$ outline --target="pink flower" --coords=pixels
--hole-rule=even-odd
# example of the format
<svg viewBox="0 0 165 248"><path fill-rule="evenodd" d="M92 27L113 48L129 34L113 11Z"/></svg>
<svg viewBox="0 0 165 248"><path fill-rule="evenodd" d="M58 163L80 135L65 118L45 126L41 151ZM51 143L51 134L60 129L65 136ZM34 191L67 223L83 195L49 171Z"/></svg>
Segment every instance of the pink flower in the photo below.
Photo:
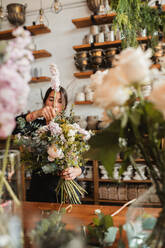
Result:
<svg viewBox="0 0 165 248"><path fill-rule="evenodd" d="M8 112L1 112L0 117L1 115L0 124L0 137L3 137L4 138L11 134L15 126L15 120L13 114Z"/></svg>
<svg viewBox="0 0 165 248"><path fill-rule="evenodd" d="M57 135L62 134L62 130L58 123L56 123L52 121L51 120L48 126L50 131L51 131L51 135Z"/></svg>
<svg viewBox="0 0 165 248"><path fill-rule="evenodd" d="M57 148L53 143L50 147L49 145L47 152L49 156L48 155L48 160L51 162L55 160L57 158L61 159L65 156L64 155L61 149L57 149Z"/></svg>
<svg viewBox="0 0 165 248"><path fill-rule="evenodd" d="M29 91L29 87L28 83L31 77L30 72L31 67L30 64L33 59L32 51L29 51L28 47L31 41L30 34L29 32L24 30L24 29L20 27L12 33L18 37L9 42L6 49L6 53L3 59L3 63L0 66L0 136L5 137L11 134L15 126L15 115L23 111L26 105Z"/></svg>
<svg viewBox="0 0 165 248"><path fill-rule="evenodd" d="M51 81L51 85L52 89L53 89L57 92L59 92L60 88L60 82L59 75L60 77L59 72L59 71L56 65L55 64L51 64L50 67L50 71L52 75Z"/></svg>

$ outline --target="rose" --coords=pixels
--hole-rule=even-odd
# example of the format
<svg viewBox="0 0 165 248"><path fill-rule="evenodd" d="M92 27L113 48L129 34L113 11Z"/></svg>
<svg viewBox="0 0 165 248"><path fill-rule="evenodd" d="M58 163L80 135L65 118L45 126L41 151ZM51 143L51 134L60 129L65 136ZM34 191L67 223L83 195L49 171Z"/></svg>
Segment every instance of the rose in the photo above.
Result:
<svg viewBox="0 0 165 248"><path fill-rule="evenodd" d="M51 162L55 160L57 158L61 159L65 156L64 155L61 149L57 149L57 148L53 143L50 147L49 145L47 152L49 156L48 155L48 160Z"/></svg>

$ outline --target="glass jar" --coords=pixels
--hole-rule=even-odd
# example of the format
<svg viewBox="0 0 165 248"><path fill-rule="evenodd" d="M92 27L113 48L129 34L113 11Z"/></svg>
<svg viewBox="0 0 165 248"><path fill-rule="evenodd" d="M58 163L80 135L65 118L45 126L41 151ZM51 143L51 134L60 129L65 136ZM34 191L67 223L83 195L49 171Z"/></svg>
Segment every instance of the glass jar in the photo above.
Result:
<svg viewBox="0 0 165 248"><path fill-rule="evenodd" d="M9 200L13 200L13 198L10 192L9 191L8 186L10 186L12 191L19 200L22 200L23 196L22 192L21 177L20 155L20 152L17 150L9 150L8 154L6 158L6 159L5 180L3 180L3 185L1 197L1 203L5 202ZM2 171L5 158L5 150L0 150L0 170ZM0 186L1 184L1 179L0 181Z"/></svg>
<svg viewBox="0 0 165 248"><path fill-rule="evenodd" d="M2 176L0 178L0 227L1 225L0 232L0 247L4 248L8 247L9 248L22 248L23 246L22 216L21 205L21 201L23 196L22 192L21 177L20 154L19 150L9 150L6 156L5 150L0 150L0 171Z"/></svg>

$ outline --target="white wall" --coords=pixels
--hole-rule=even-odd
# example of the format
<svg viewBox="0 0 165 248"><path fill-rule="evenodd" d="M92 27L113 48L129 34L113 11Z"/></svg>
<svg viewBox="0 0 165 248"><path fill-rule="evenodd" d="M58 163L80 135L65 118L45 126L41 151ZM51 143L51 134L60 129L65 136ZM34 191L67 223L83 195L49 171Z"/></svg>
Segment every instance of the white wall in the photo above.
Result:
<svg viewBox="0 0 165 248"><path fill-rule="evenodd" d="M42 35L34 36L34 39L38 49L47 49L52 55L52 57L42 59L38 59L33 63L33 67L42 68L42 74L45 76L50 76L49 68L49 64L53 62L57 64L59 68L61 76L61 81L63 86L68 90L69 100L70 104L74 102L74 97L76 92L86 84L89 84L90 79L78 79L73 76L73 72L77 71L74 64L74 59L73 59L75 52L72 48L73 45L78 45L82 44L82 40L85 34L89 32L89 28L77 29L72 23L72 19L82 17L88 16L92 13L88 9L85 3L84 6L70 9L64 9L59 15L47 10L45 14L49 21L49 26L52 32L47 34ZM33 110L41 106L40 89L44 93L48 87L49 87L50 83L43 82L45 83L30 84L31 90L29 97L28 105L26 110ZM29 13L29 11L35 10L40 8L40 1L28 0L23 1L21 0L7 0L3 2L3 7L10 3L27 3L27 16L25 25L32 25L32 21L36 21L38 13L34 12ZM88 105L75 106L75 114L81 115L83 116L100 114L101 112L98 108ZM46 0L48 1L43 1L43 8L50 7L53 1ZM5 21L2 26L2 29L7 29L11 26L8 21ZM78 1L72 0L61 0L63 4L76 2Z"/></svg>
<svg viewBox="0 0 165 248"><path fill-rule="evenodd" d="M72 19L82 17L88 16L92 13L88 9L86 4L84 4L83 7L79 7L70 9L65 9L58 14L56 14L50 11L46 12L46 16L49 21L49 26L51 30L51 33L37 36L33 36L38 49L46 49L52 53L52 57L36 60L33 65L33 69L35 67L42 68L42 74L50 77L49 68L49 64L53 62L57 64L61 73L61 77L62 85L67 89L69 97L69 102L73 104L75 93L81 89L85 84L89 84L90 79L78 79L73 76L73 73L78 70L75 68L73 56L74 56L75 52L72 48L73 45L78 45L82 44L82 40L85 34L89 32L89 28L77 29L72 23ZM29 97L28 105L26 110L33 110L41 106L40 89L44 93L50 84L45 82L44 83L30 84L31 90ZM31 25L33 21L36 21L38 14L37 12L31 12L32 10L36 10L40 8L40 0L3 0L3 4L4 8L7 4L16 2L22 4L27 2L27 16L25 25ZM101 113L101 110L93 106L87 105L75 106L75 114L84 116L91 115L96 115ZM54 0L42 0L43 8L49 8ZM61 0L62 4L80 2L80 0ZM2 26L2 29L7 29L11 26L8 21L5 21ZM161 0L160 2L165 4L165 0ZM68 90L68 85L70 86ZM154 2L153 0L150 2Z"/></svg>

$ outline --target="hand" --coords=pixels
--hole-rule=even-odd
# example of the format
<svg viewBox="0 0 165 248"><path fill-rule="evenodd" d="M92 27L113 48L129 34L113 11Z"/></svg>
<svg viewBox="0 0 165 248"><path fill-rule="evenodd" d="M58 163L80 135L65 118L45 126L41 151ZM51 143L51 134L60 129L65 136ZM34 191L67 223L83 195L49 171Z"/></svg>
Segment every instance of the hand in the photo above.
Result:
<svg viewBox="0 0 165 248"><path fill-rule="evenodd" d="M61 176L63 178L66 180L73 180L77 177L81 175L82 171L81 168L77 167L70 167L62 171Z"/></svg>
<svg viewBox="0 0 165 248"><path fill-rule="evenodd" d="M43 107L40 111L41 111L41 116L43 116L46 120L46 122L50 122L56 115L55 109L53 107L49 106L47 106Z"/></svg>

